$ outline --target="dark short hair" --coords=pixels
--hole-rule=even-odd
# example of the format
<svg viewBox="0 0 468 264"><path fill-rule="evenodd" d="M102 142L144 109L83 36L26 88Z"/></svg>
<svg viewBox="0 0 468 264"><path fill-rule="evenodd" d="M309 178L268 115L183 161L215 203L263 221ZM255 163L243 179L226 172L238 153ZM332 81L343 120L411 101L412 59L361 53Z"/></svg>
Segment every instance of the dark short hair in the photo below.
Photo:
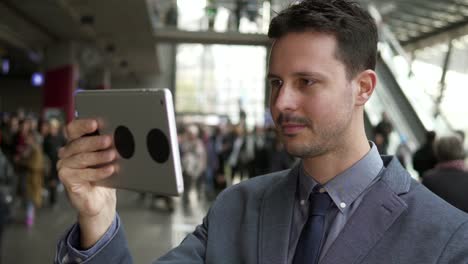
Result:
<svg viewBox="0 0 468 264"><path fill-rule="evenodd" d="M349 80L361 71L369 69L375 70L377 54L377 47L378 37L377 28L374 20L369 13L353 1L343 0L304 0L298 3L293 4L273 18L270 24L268 35L270 39L278 39L289 33L300 33L308 31L326 33L334 35L337 40L336 58L344 63Z"/></svg>
<svg viewBox="0 0 468 264"><path fill-rule="evenodd" d="M439 138L436 142L434 147L434 151L437 158L439 162L443 162L457 160L463 160L465 157L464 147L461 138L457 135L452 136L447 136Z"/></svg>

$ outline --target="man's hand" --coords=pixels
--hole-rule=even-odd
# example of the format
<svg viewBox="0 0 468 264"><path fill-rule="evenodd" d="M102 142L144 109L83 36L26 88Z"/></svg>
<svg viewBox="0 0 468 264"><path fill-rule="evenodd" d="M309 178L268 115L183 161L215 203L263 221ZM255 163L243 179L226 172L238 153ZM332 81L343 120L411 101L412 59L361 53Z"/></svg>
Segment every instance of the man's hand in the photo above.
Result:
<svg viewBox="0 0 468 264"><path fill-rule="evenodd" d="M81 231L81 247L84 249L90 248L101 238L112 223L116 212L116 193L115 189L97 186L96 182L110 177L116 170L115 164L113 164L117 157L117 153L113 147L111 135L89 136L85 136L98 130L98 122L95 120L75 120L67 125L66 132L68 139L68 144L59 150L59 160L57 165L58 174L67 191L70 201L74 208L78 210L79 215L78 219Z"/></svg>

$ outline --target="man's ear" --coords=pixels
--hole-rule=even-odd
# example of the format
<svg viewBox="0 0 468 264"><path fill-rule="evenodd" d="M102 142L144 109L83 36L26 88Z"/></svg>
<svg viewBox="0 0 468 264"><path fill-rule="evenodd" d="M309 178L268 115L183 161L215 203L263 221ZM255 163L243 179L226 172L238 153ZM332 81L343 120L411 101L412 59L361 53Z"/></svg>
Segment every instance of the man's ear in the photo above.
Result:
<svg viewBox="0 0 468 264"><path fill-rule="evenodd" d="M362 72L355 78L355 83L357 84L356 105L361 106L363 106L370 98L374 91L375 87L377 83L377 77L376 73L372 70L366 70Z"/></svg>

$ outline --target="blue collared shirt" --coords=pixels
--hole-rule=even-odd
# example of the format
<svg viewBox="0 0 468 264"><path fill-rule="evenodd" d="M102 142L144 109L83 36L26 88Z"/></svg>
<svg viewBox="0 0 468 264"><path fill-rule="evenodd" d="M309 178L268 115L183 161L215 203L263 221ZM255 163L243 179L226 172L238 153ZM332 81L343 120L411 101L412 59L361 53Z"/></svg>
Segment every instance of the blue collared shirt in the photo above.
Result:
<svg viewBox="0 0 468 264"><path fill-rule="evenodd" d="M352 166L322 186L330 196L334 205L329 210L326 216L325 229L325 234L321 247L320 260L324 257L330 247L342 230L348 220L353 214L359 206L363 198L373 184L378 181L380 173L384 167L382 160L375 145L371 142L371 150L360 160ZM301 168L298 180L298 185L294 207L293 214L288 252L288 263L292 263L294 256L296 247L302 230L308 218L309 204L308 198L314 187L318 184L304 169L301 163Z"/></svg>

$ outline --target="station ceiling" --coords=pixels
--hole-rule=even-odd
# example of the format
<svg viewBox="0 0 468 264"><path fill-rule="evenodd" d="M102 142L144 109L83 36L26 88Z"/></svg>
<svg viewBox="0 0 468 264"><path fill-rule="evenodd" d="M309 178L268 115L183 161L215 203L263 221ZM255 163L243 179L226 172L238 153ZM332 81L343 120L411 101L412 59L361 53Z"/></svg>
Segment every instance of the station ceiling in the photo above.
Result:
<svg viewBox="0 0 468 264"><path fill-rule="evenodd" d="M422 48L450 40L468 34L468 0L446 0L442 1L438 0L359 0L364 4L374 4L382 17L382 21L387 24L400 42L408 50Z"/></svg>
<svg viewBox="0 0 468 264"><path fill-rule="evenodd" d="M113 73L122 72L122 64L128 65L136 73L149 74L159 72L154 33L147 4L147 0L22 0L0 0L0 48L15 47L16 50L38 50L60 41L77 40L95 44L103 51L102 56L106 63L111 64ZM409 50L416 49L447 41L452 38L468 34L468 0L357 0L365 5L374 4L381 14L383 22L387 24L404 47ZM239 0L218 0L218 4L233 8ZM272 0L275 7L288 5L289 0ZM251 4L261 6L264 0L240 0ZM112 53L110 57L106 52Z"/></svg>

